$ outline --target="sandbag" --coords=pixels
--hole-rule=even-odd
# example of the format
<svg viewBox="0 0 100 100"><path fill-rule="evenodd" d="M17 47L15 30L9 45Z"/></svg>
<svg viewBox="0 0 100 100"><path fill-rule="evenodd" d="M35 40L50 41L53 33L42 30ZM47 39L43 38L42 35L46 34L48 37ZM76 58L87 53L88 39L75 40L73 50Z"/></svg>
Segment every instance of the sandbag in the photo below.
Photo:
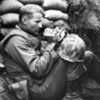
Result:
<svg viewBox="0 0 100 100"><path fill-rule="evenodd" d="M37 4L42 5L44 1L45 0L17 0L24 4Z"/></svg>
<svg viewBox="0 0 100 100"><path fill-rule="evenodd" d="M0 17L1 21L1 25L4 26L11 26L9 27L16 25L19 21L19 15L16 13L8 13L6 14L5 14L1 16Z"/></svg>
<svg viewBox="0 0 100 100"><path fill-rule="evenodd" d="M53 21L48 20L50 19L43 18L42 21L43 28L53 28L54 26L54 25Z"/></svg>
<svg viewBox="0 0 100 100"><path fill-rule="evenodd" d="M3 0L0 4L0 14L3 14L11 12L19 12L20 8L24 5L16 0Z"/></svg>
<svg viewBox="0 0 100 100"><path fill-rule="evenodd" d="M64 29L68 31L72 29L71 28L67 22L63 20L58 20L54 22L54 27L63 27Z"/></svg>
<svg viewBox="0 0 100 100"><path fill-rule="evenodd" d="M69 15L58 10L48 10L46 11L45 12L45 18L47 18L53 20L58 20L62 19L66 21L67 21L69 17L67 16Z"/></svg>
<svg viewBox="0 0 100 100"><path fill-rule="evenodd" d="M68 5L67 1L65 0L53 0L53 3L52 0L45 0L43 4L43 8L46 9L50 9L61 10L62 12L66 12Z"/></svg>
<svg viewBox="0 0 100 100"><path fill-rule="evenodd" d="M9 32L14 28L8 27L1 27L0 30L1 33L4 37L9 34L7 33L11 33Z"/></svg>

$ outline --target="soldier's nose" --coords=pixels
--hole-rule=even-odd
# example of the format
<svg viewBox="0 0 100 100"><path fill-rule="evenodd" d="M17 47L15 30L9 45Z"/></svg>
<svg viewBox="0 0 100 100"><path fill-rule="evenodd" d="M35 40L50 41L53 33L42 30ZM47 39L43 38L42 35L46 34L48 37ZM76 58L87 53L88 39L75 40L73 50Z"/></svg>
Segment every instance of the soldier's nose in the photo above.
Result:
<svg viewBox="0 0 100 100"><path fill-rule="evenodd" d="M41 22L38 24L39 28L42 28L42 23Z"/></svg>

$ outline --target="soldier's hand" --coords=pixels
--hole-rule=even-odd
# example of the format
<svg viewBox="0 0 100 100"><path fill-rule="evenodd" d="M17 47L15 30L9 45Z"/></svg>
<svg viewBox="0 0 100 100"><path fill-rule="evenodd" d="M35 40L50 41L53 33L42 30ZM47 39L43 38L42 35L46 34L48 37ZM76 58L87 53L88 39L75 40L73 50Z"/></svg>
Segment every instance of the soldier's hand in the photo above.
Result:
<svg viewBox="0 0 100 100"><path fill-rule="evenodd" d="M49 42L54 42L61 41L65 35L65 30L62 28L55 27L57 28L54 29L46 28L43 35L47 40Z"/></svg>

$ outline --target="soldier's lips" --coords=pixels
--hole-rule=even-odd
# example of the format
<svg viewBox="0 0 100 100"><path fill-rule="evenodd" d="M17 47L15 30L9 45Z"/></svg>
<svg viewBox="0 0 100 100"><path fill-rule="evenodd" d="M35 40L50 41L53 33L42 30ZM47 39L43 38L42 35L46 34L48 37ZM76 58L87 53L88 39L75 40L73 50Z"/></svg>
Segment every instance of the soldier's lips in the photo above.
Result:
<svg viewBox="0 0 100 100"><path fill-rule="evenodd" d="M38 29L36 30L35 31L35 32L39 32L39 29Z"/></svg>

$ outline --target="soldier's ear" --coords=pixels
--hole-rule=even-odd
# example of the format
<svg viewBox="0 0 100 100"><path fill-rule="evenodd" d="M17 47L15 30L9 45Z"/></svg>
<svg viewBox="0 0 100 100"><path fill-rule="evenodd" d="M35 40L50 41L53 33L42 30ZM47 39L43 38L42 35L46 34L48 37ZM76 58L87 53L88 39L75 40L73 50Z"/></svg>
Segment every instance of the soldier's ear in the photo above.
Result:
<svg viewBox="0 0 100 100"><path fill-rule="evenodd" d="M25 26L26 25L28 21L28 17L27 16L23 16L22 18L22 22Z"/></svg>

